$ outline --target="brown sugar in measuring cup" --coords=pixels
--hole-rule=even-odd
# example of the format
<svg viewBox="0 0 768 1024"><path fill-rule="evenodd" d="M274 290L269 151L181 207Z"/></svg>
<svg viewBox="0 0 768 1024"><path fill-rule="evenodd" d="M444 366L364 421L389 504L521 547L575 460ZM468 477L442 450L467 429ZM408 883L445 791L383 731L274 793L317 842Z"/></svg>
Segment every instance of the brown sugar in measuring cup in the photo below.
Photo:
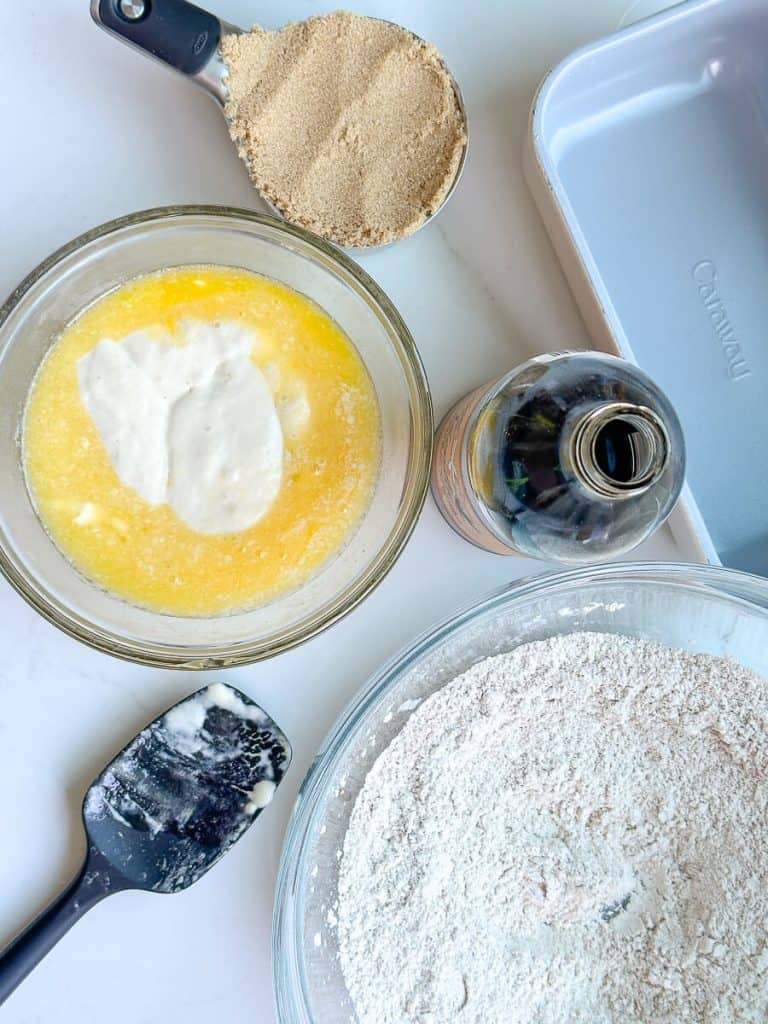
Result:
<svg viewBox="0 0 768 1024"><path fill-rule="evenodd" d="M342 246L367 247L390 243L415 232L443 207L459 181L467 153L466 115L459 87L436 49L401 26L379 19L343 12L321 15L270 32L257 26L248 33L183 0L92 0L91 13L97 24L130 45L200 84L224 110L232 137L256 187L275 213Z"/></svg>
<svg viewBox="0 0 768 1024"><path fill-rule="evenodd" d="M386 244L411 233L441 206L456 178L466 143L464 117L450 76L437 50L398 25L344 11L293 23L274 33L255 27L251 32L223 38L222 53L229 70L226 113L231 133L258 189L287 219L344 245L361 246Z"/></svg>

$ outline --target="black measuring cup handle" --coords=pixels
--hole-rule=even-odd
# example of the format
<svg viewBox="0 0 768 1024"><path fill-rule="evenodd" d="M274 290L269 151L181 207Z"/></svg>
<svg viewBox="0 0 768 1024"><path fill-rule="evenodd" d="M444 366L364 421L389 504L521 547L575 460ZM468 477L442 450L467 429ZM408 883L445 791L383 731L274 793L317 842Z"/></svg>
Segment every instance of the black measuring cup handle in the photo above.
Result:
<svg viewBox="0 0 768 1024"><path fill-rule="evenodd" d="M125 41L184 74L196 75L205 67L215 54L221 38L221 23L214 15L184 0L134 0L128 3L123 0L92 0L91 13L96 22Z"/></svg>
<svg viewBox="0 0 768 1024"><path fill-rule="evenodd" d="M47 908L0 953L0 1006L7 999L20 983L84 913L106 896L127 886L115 881L114 876L89 855L77 876L62 894L53 901Z"/></svg>

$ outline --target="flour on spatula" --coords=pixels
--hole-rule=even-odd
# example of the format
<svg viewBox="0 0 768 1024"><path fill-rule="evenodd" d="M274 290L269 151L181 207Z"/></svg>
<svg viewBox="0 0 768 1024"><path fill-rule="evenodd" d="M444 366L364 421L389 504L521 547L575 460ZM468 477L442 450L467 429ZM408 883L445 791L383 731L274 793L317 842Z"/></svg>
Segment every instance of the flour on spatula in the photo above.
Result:
<svg viewBox="0 0 768 1024"><path fill-rule="evenodd" d="M339 885L338 930L341 964L360 1024L736 1024L768 1021L768 683L732 661L692 654L625 637L582 633L535 643L478 664L422 704L373 767L356 802L344 846Z"/></svg>

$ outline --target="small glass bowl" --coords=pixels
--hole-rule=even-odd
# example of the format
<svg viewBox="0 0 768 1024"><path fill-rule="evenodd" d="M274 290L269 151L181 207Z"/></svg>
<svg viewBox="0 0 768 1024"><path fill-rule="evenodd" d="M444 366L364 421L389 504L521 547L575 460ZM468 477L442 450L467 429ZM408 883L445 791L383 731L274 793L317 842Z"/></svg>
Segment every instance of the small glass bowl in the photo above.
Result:
<svg viewBox="0 0 768 1024"><path fill-rule="evenodd" d="M354 803L372 765L405 725L416 706L479 660L511 650L523 643L579 631L595 631L630 635L688 650L731 657L768 678L768 579L710 566L625 563L546 574L511 585L434 628L379 671L347 708L322 746L300 790L285 841L277 885L273 937L273 964L278 1024L354 1024L356 1018L339 965L334 913L341 851Z"/></svg>
<svg viewBox="0 0 768 1024"><path fill-rule="evenodd" d="M143 211L98 227L53 254L20 284L0 310L0 473L4 482L0 502L0 569L31 606L68 634L107 653L149 665L198 669L236 665L268 657L305 640L346 614L376 586L395 562L415 524L427 492L431 460L433 415L427 379L412 337L391 302L365 272L337 248L302 229L250 211L220 207L186 206ZM300 587L252 610L205 618L168 616L133 605L103 590L79 573L55 546L38 519L25 483L21 454L21 423L29 387L45 354L67 324L94 301L131 278L170 267L210 263L240 267L277 280L312 299L330 315L354 343L368 370L379 401L382 429L381 470L368 509L344 547Z"/></svg>

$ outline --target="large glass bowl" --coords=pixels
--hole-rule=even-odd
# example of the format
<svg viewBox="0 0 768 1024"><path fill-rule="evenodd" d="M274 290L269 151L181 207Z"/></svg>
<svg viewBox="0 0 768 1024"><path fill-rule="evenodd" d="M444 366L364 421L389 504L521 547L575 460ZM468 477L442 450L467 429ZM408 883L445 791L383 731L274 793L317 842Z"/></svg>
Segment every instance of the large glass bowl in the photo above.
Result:
<svg viewBox="0 0 768 1024"><path fill-rule="evenodd" d="M368 275L338 249L302 229L253 212L217 207L170 207L135 214L97 228L56 252L23 281L0 310L0 534L0 570L39 613L73 636L101 650L147 664L195 669L239 664L275 654L310 637L354 607L389 571L411 532L424 501L429 478L433 422L428 383L412 338L395 308ZM30 384L46 352L63 328L88 305L133 276L187 264L233 265L274 278L317 302L338 324L354 343L372 378L380 407L383 450L378 480L367 511L346 545L301 587L252 610L207 618L175 617L136 607L102 590L78 573L53 544L37 517L26 487L21 458L19 429Z"/></svg>
<svg viewBox="0 0 768 1024"><path fill-rule="evenodd" d="M768 677L768 580L721 568L668 564L617 564L544 575L506 587L432 630L383 668L363 689L341 718L322 747L302 786L285 841L276 894L273 950L278 1024L337 1024L356 1020L339 967L333 909L336 899L340 852L355 799L374 761L400 731L419 702L483 658L510 650L523 643L571 632L589 630L631 635L693 651L729 656Z"/></svg>

